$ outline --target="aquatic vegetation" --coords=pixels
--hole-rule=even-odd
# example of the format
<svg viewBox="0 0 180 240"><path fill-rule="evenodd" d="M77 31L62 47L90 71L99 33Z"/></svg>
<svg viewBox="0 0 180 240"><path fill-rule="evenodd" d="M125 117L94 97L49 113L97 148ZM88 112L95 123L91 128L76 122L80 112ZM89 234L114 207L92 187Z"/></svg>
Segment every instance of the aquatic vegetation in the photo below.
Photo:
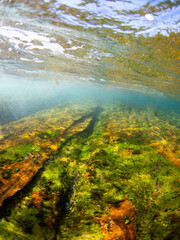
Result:
<svg viewBox="0 0 180 240"><path fill-rule="evenodd" d="M43 139L44 139L57 136L58 135L58 131L54 131L50 129L48 129L44 132L37 133L37 136Z"/></svg>
<svg viewBox="0 0 180 240"><path fill-rule="evenodd" d="M119 206L113 207L110 210L108 215L102 215L101 218L95 218L94 221L98 222L101 226L101 230L105 236L104 240L105 239L121 239L134 239L134 233L133 222L133 217L135 213L135 209L134 208L128 201L128 200L123 199L125 200L121 203L119 203Z"/></svg>
<svg viewBox="0 0 180 240"><path fill-rule="evenodd" d="M32 142L25 144L14 146L2 148L0 156L6 158L11 155L10 160L21 159L20 165L17 161L8 165L8 169L3 166L1 172L2 176L1 185L2 190L12 177L24 171L22 164L29 160L34 169L42 169L36 182L28 193L22 196L21 200L6 218L0 224L1 235L6 239L7 234L19 240L21 235L29 239L81 239L85 238L98 239L112 239L119 237L126 239L171 239L176 239L179 223L179 186L179 177L180 169L168 158L167 150L177 158L179 153L178 130L166 120L158 118L152 113L138 109L129 111L126 107L121 106L103 105L100 112L97 107L89 110L84 106L78 106L83 110L80 117L78 108L70 106L68 110L70 119L75 117L75 121L67 124L61 132L57 126L51 124L51 128L47 127L39 131L35 124L36 133L31 135L28 140ZM44 112L43 116L49 119L46 123L54 121L55 111L53 111L53 116L49 118L49 112ZM59 113L63 109L57 108L57 122L65 115ZM33 170L36 176L37 171ZM31 180L27 179L26 184ZM37 122L39 117L37 114Z"/></svg>
<svg viewBox="0 0 180 240"><path fill-rule="evenodd" d="M89 239L100 240L122 239L127 240L179 240L180 212L179 178L180 156L179 80L180 70L179 66L180 24L180 0L137 1L129 0L111 0L97 1L89 0L67 1L34 0L26 1L2 0L0 4L0 240L14 240L18 239L37 240Z"/></svg>
<svg viewBox="0 0 180 240"><path fill-rule="evenodd" d="M58 107L54 110L42 112L14 123L9 126L8 125L3 128L3 131L6 135L6 139L5 143L2 138L0 142L1 151L0 158L1 166L6 169L11 169L13 173L6 184L1 188L0 195L0 205L8 196L12 196L16 192L21 189L27 184L43 165L43 164L53 152L56 152L61 146L69 140L73 134L77 134L89 126L92 117L96 111L95 105L92 104L92 106L88 108L85 104L80 110L76 105L71 106L71 108ZM29 129L29 122L34 123ZM18 172L14 171L18 168L20 169ZM0 177L0 179L3 183L3 178ZM39 123L43 120L43 124ZM46 124L44 119L47 119Z"/></svg>

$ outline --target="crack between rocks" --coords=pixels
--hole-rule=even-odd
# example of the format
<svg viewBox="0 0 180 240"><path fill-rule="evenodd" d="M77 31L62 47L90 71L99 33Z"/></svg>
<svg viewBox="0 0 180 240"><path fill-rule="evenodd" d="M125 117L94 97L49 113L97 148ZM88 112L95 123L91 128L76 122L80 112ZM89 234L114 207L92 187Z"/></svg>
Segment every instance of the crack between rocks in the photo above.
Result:
<svg viewBox="0 0 180 240"><path fill-rule="evenodd" d="M17 191L14 195L4 200L3 204L0 208L0 219L4 217L7 217L11 215L11 211L13 210L23 197L25 197L28 193L32 191L33 187L36 186L36 185L45 169L46 164L54 159L61 154L62 150L73 138L78 137L82 137L86 139L93 133L95 125L98 119L98 116L102 110L101 106L97 106L92 112L83 116L79 119L74 121L64 132L64 134L67 134L68 130L80 123L84 122L87 118L92 118L89 123L87 127L82 131L71 136L66 138L66 140L64 141L56 152L51 154L50 158L45 161L43 165L32 178L22 189ZM57 204L57 209L59 213L56 218L55 225L55 233L53 239L54 240L58 239L57 238L57 234L61 236L61 232L60 227L63 223L69 209L70 200L73 193L73 191L75 184L76 178L75 176L70 186L62 192L60 193L59 197L59 201Z"/></svg>
<svg viewBox="0 0 180 240"><path fill-rule="evenodd" d="M61 232L61 226L64 222L69 209L69 206L68 208L66 207L70 205L70 200L72 196L77 176L75 176L70 187L65 190L67 191L62 192L59 197L60 201L57 204L57 210L59 214L57 216L55 222L55 233L53 239L54 240L56 240L58 234L61 238L62 233ZM92 117L87 127L82 131L77 134L73 135L69 140L68 142L72 140L74 138L79 136L80 137L84 137L82 138L87 139L93 133L95 125L98 119L98 116L102 110L102 108L98 106L95 109L93 112L87 115L76 121L76 125L77 124L81 122L90 117ZM60 150L59 148L59 154L58 154L59 156L61 152L63 148L63 146ZM67 144L66 142L65 146Z"/></svg>

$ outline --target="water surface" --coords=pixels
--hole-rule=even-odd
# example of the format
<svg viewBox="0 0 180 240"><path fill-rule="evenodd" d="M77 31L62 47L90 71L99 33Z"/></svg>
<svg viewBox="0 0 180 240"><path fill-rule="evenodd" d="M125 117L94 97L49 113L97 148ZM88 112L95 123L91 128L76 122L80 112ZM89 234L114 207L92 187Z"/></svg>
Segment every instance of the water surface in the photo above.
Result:
<svg viewBox="0 0 180 240"><path fill-rule="evenodd" d="M20 79L26 82L29 89L32 81L38 86L38 82L43 82L44 88L48 88L50 84L55 88L68 82L73 83L80 82L85 83L89 82L96 86L101 85L111 86L110 88L118 88L129 89L143 92L153 94L169 96L179 100L179 18L180 5L178 1L100 1L81 1L2 1L0 11L0 52L1 58L0 63L1 79L1 85L9 82L9 88L11 88L11 81L16 82L20 85L21 92L23 92ZM19 90L16 95L19 96ZM42 88L41 84L38 88Z"/></svg>

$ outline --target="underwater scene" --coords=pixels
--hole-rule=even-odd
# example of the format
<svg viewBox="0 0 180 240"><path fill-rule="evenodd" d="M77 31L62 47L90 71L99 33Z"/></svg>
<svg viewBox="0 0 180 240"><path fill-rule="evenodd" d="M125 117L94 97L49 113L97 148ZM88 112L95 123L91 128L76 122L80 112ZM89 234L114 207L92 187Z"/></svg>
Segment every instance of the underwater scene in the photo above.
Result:
<svg viewBox="0 0 180 240"><path fill-rule="evenodd" d="M180 0L174 0L21 0L0 0L0 240L114 240L180 240L180 235L180 32Z"/></svg>

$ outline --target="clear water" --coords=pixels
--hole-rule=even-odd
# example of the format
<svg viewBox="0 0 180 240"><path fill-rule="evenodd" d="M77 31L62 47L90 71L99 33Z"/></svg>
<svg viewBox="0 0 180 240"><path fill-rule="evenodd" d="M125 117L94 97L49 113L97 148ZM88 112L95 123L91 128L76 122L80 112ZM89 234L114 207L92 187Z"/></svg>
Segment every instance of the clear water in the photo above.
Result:
<svg viewBox="0 0 180 240"><path fill-rule="evenodd" d="M26 103L29 98L34 102L43 102L44 107L54 100L54 104L63 101L68 98L76 97L85 95L93 98L100 95L104 99L106 93L111 97L123 99L140 104L145 97L145 101L157 108L162 105L178 111L180 87L179 80L179 22L180 2L175 0L167 1L148 1L144 0L138 1L83 1L79 0L75 1L7 1L0 1L0 101L18 101L20 106Z"/></svg>
<svg viewBox="0 0 180 240"><path fill-rule="evenodd" d="M180 116L180 32L180 0L25 0L0 0L0 175L0 205L5 200L5 207L0 209L0 239L83 239L104 239L95 233L99 231L99 224L89 223L89 219L95 218L94 211L100 217L108 213L111 205L121 202L126 194L137 209L135 221L135 233L138 240L151 239L178 239L179 219L178 205L180 153L180 140L179 136ZM71 225L74 220L76 230L76 220L71 214L68 221L61 222L60 216L64 214L57 197L61 183L66 190L64 205L66 210L71 208L71 196L75 207L74 214L85 214L86 220L77 224L78 228L86 229L72 233ZM48 159L48 164L42 169L44 180L54 179L44 191L43 181L32 178L42 166L39 165ZM96 175L105 197L96 202L101 191L94 191L99 185L86 182ZM72 172L74 179L73 186L68 187L60 181L68 182ZM45 207L43 217L37 214L43 198ZM45 198L45 192L52 187L52 199ZM9 206L5 199L14 194L15 196ZM29 181L31 186L28 195L24 187ZM30 202L38 206L35 211L29 206ZM102 159L102 166L98 165L95 157ZM74 197L76 193L82 195L82 204L80 198ZM88 196L95 196L95 205L92 199ZM98 204L102 204L104 208L100 210ZM18 197L17 190L22 190ZM92 172L97 168L97 174ZM83 213L82 205L86 209ZM93 231L86 231L88 227ZM25 175L22 182L19 180ZM123 185L119 181L119 175Z"/></svg>

